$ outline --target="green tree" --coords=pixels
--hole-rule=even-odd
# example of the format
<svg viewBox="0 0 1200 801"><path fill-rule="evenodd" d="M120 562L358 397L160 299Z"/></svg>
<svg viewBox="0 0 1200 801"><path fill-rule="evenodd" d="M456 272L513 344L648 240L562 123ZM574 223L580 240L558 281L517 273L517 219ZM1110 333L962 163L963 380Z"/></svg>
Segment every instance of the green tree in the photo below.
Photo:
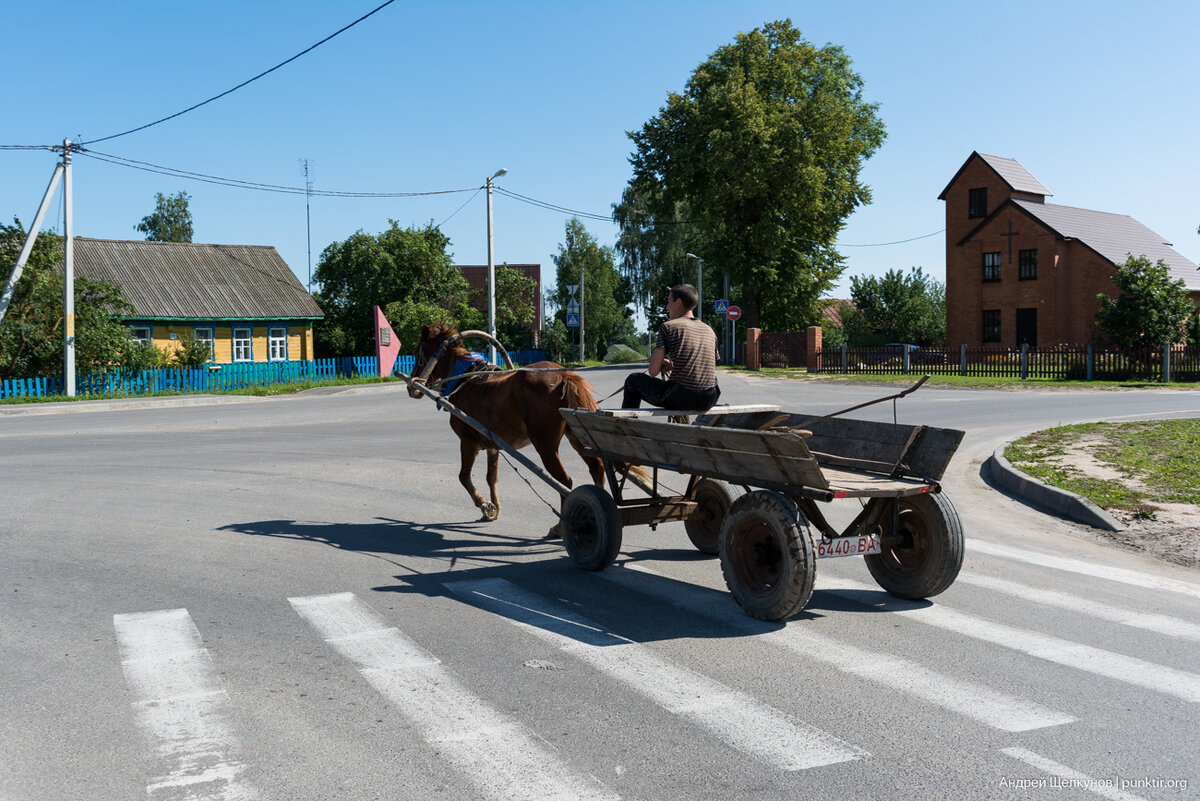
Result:
<svg viewBox="0 0 1200 801"><path fill-rule="evenodd" d="M615 266L613 249L599 244L576 217L565 224L565 240L552 258L556 266L556 287L553 299L559 310L557 316L564 319L569 296L566 286L580 284L582 278L585 358L599 358L606 352L608 345L623 341L633 334L632 312L629 306L631 295L628 282L623 280Z"/></svg>
<svg viewBox="0 0 1200 801"><path fill-rule="evenodd" d="M171 363L180 367L195 368L206 364L213 360L213 347L211 343L197 338L192 330L184 330L178 337L179 348L170 357Z"/></svg>
<svg viewBox="0 0 1200 801"><path fill-rule="evenodd" d="M148 241L176 242L190 243L193 239L193 224L189 206L190 196L183 190L174 195L166 196L161 193L156 193L156 204L154 212L144 217L134 229L145 234Z"/></svg>
<svg viewBox="0 0 1200 801"><path fill-rule="evenodd" d="M390 228L375 236L360 230L345 241L332 243L323 251L314 277L321 287L313 296L325 314L325 319L314 327L316 349L322 355L350 355L370 352L374 345L373 308L409 300L449 312L447 320L461 325L464 320L475 320L469 301L469 286L447 251L450 241L432 221L423 227L401 228L395 220L390 220Z"/></svg>
<svg viewBox="0 0 1200 801"><path fill-rule="evenodd" d="M61 375L63 360L63 304L62 237L43 231L38 236L0 328L0 377L9 378ZM93 372L121 362L129 336L128 330L115 316L132 314L133 308L112 285L76 276L74 284L76 352L76 368L80 373ZM0 273L7 280L27 235L18 219L12 226L0 224Z"/></svg>
<svg viewBox="0 0 1200 801"><path fill-rule="evenodd" d="M1115 299L1107 294L1098 294L1101 306L1095 317L1100 332L1113 345L1128 348L1148 346L1154 347L1184 341L1187 322L1196 311L1182 280L1171 278L1169 266L1161 259L1152 264L1145 254L1137 257L1128 254L1126 261L1118 266L1113 281L1120 294Z"/></svg>
<svg viewBox="0 0 1200 801"><path fill-rule="evenodd" d="M871 276L851 278L851 296L854 304L853 308L842 307L843 329L847 340L858 347L898 342L929 346L942 346L945 340L945 290L943 284L925 275L920 267L914 267L906 277L900 270L890 270L882 277Z"/></svg>
<svg viewBox="0 0 1200 801"><path fill-rule="evenodd" d="M630 137L634 141L632 191L623 201L634 200L622 229L687 223L705 243L704 259L741 285L746 325L792 330L820 320L819 298L845 269L834 242L851 211L870 200L870 189L858 179L862 164L881 144L886 134L875 105L862 100L862 78L851 70L851 61L839 46L812 47L786 19L737 36L732 44L721 47L694 71L682 94L671 93L660 112Z"/></svg>
<svg viewBox="0 0 1200 801"><path fill-rule="evenodd" d="M532 334L528 326L536 320L536 312L537 282L515 269L502 264L496 267L495 275L496 315L497 337L507 350L519 350L533 347Z"/></svg>

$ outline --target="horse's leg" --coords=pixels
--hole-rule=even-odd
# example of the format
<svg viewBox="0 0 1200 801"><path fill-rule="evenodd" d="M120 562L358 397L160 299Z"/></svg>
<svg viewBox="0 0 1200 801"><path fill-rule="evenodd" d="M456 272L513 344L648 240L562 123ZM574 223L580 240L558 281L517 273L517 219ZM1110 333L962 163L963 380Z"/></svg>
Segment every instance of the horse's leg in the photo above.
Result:
<svg viewBox="0 0 1200 801"><path fill-rule="evenodd" d="M490 493L491 503L482 507L485 518L490 521L498 518L500 513L500 504L497 491L498 479L498 467L499 451L495 449L487 449L487 468L486 477Z"/></svg>
<svg viewBox="0 0 1200 801"><path fill-rule="evenodd" d="M573 481L565 469L558 451L561 440L561 433L558 437L543 435L531 440L544 465L549 473L568 488L573 488ZM557 523L547 532L547 539L561 539L561 524ZM599 465L599 460L595 460Z"/></svg>
<svg viewBox="0 0 1200 801"><path fill-rule="evenodd" d="M574 449L578 452L588 469L594 484L603 488L605 485L605 472L602 460L593 456L586 455L581 444L572 431L568 428L565 433L568 440Z"/></svg>
<svg viewBox="0 0 1200 801"><path fill-rule="evenodd" d="M494 506L486 501L477 491L471 479L471 471L480 447L464 438L460 440L461 466L459 476L460 483L467 491L476 507L482 511L485 520L495 520Z"/></svg>

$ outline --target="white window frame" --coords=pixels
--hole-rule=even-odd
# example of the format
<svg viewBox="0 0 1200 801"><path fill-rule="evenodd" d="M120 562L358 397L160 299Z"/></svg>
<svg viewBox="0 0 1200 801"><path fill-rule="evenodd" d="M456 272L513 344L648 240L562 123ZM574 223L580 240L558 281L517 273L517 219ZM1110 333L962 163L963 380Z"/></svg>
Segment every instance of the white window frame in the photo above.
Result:
<svg viewBox="0 0 1200 801"><path fill-rule="evenodd" d="M268 349L269 361L287 361L287 342L288 330L286 326L273 326L268 328Z"/></svg>
<svg viewBox="0 0 1200 801"><path fill-rule="evenodd" d="M196 340L206 342L209 344L210 353L208 361L212 362L215 361L215 332L213 327L209 326L201 326L199 327L194 327L193 333Z"/></svg>
<svg viewBox="0 0 1200 801"><path fill-rule="evenodd" d="M253 362L253 328L249 326L238 327L236 326L232 328L232 353L234 362ZM245 336L239 336L239 332L245 332Z"/></svg>
<svg viewBox="0 0 1200 801"><path fill-rule="evenodd" d="M130 325L129 330L131 339L135 342L142 343L147 343L151 342L152 336L152 325Z"/></svg>

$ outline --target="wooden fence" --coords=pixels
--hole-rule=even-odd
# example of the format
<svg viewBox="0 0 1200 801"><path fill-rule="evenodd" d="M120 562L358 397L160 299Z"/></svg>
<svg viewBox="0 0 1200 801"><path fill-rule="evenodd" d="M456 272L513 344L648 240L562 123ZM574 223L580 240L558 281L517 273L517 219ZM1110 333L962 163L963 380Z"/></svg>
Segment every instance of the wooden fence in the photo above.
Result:
<svg viewBox="0 0 1200 801"><path fill-rule="evenodd" d="M818 350L816 373L899 374L922 373L945 375L1052 379L1090 381L1095 380L1164 382L1171 381L1200 382L1200 348L1149 348L1133 350L1100 350L1091 345L1009 349L987 348L969 348L964 345L956 349L920 348L840 348Z"/></svg>

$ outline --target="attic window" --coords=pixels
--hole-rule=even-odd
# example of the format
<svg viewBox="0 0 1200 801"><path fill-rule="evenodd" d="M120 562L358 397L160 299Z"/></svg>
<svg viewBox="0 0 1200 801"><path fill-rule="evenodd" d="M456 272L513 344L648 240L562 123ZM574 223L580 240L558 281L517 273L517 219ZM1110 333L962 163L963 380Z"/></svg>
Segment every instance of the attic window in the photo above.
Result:
<svg viewBox="0 0 1200 801"><path fill-rule="evenodd" d="M969 190L969 218L978 218L987 216L987 188L975 188Z"/></svg>

